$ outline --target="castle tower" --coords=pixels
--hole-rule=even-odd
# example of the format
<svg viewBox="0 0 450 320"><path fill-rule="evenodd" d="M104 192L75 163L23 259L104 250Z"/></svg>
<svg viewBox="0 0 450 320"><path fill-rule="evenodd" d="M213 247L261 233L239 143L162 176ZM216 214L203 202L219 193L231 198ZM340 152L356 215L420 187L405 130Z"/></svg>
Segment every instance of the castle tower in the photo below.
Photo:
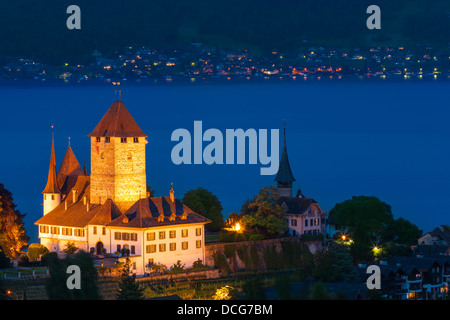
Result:
<svg viewBox="0 0 450 320"><path fill-rule="evenodd" d="M43 214L45 215L52 210L58 206L61 202L61 192L58 186L56 168L54 144L53 137L52 142L50 162L48 177L46 186L42 193L44 198L43 205Z"/></svg>
<svg viewBox="0 0 450 320"><path fill-rule="evenodd" d="M107 199L112 199L120 210L124 212L140 199L146 197L146 164L145 155L146 137L124 105L121 101L115 101L98 124L89 135L91 139L91 163L90 186L90 199L92 204L101 204L105 203Z"/></svg>
<svg viewBox="0 0 450 320"><path fill-rule="evenodd" d="M275 181L277 181L277 187L279 191L279 197L292 197L292 182L296 181L292 173L289 162L288 157L286 143L286 138L285 127L284 129L284 137L283 148L278 172L276 176Z"/></svg>
<svg viewBox="0 0 450 320"><path fill-rule="evenodd" d="M74 185L76 181L76 177L81 176L86 176L85 171L81 167L71 147L70 142L70 136L68 146L68 147L64 156L57 174L57 181L60 188L62 194L65 195Z"/></svg>

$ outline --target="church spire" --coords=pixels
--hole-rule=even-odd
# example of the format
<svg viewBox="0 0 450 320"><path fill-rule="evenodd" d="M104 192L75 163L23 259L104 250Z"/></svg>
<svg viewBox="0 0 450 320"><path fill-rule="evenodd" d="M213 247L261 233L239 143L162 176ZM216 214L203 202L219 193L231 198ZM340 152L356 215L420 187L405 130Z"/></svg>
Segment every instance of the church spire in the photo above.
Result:
<svg viewBox="0 0 450 320"><path fill-rule="evenodd" d="M56 168L55 154L53 132L52 135L52 141L51 154L49 170L47 183L45 188L43 192L41 193L51 193L55 194L61 192L58 186Z"/></svg>
<svg viewBox="0 0 450 320"><path fill-rule="evenodd" d="M286 143L286 131L284 126L284 133L283 148L278 172L275 178L280 194L280 196L285 196L292 197L292 182L296 181L291 170L288 157Z"/></svg>

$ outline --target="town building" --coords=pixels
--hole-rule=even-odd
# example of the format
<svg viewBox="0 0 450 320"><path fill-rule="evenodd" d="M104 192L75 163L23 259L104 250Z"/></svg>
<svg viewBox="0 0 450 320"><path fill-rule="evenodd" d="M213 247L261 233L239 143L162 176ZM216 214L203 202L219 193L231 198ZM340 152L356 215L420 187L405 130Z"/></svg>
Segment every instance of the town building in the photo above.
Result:
<svg viewBox="0 0 450 320"><path fill-rule="evenodd" d="M146 168L146 151L147 137L121 101L115 101L90 134L91 164L91 172L88 176L86 168L82 169L69 143L68 149L57 172L56 167L54 142L52 140L50 163L46 186L43 192L43 216L35 223L39 228L40 242L53 252L62 252L69 242L73 242L79 249L90 252L99 257L112 256L131 259L133 274L142 275L149 272L153 264L165 265L168 269L179 261L189 269L197 260L205 261L205 247L204 227L209 220L193 211L176 198L174 190L170 190L169 196L159 197L150 197L147 193Z"/></svg>
<svg viewBox="0 0 450 320"><path fill-rule="evenodd" d="M327 214L314 199L305 197L302 192L298 190L295 197L292 194L292 185L296 180L293 175L289 162L286 143L286 131L284 127L284 133L283 148L278 172L275 178L279 192L279 203L284 210L288 223L288 233L292 236L326 234Z"/></svg>
<svg viewBox="0 0 450 320"><path fill-rule="evenodd" d="M449 294L450 274L450 256L442 255L431 257L424 257L420 255L418 256L394 256L389 261L385 260L380 260L381 280L381 290L386 297L391 299L406 300L423 300L448 299Z"/></svg>

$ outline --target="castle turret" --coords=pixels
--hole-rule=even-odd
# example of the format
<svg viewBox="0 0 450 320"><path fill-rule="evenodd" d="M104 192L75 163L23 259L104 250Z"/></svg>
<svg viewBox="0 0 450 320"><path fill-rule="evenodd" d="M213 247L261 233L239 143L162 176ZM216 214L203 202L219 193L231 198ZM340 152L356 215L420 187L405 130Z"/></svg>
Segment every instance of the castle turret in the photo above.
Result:
<svg viewBox="0 0 450 320"><path fill-rule="evenodd" d="M98 124L89 135L91 139L91 164L90 187L90 198L92 204L104 204L108 199L112 199L119 209L124 212L140 199L146 197L146 164L145 155L146 137L124 105L121 101L115 101Z"/></svg>
<svg viewBox="0 0 450 320"><path fill-rule="evenodd" d="M44 197L43 206L44 206L43 211L44 216L58 206L61 202L61 192L58 186L56 167L55 155L54 146L54 142L52 138L51 156L50 159L50 163L48 177L46 186L42 193Z"/></svg>
<svg viewBox="0 0 450 320"><path fill-rule="evenodd" d="M283 148L278 172L275 178L279 192L279 197L292 197L292 182L296 181L292 173L289 162L288 157L286 143L286 134L284 128L284 137Z"/></svg>

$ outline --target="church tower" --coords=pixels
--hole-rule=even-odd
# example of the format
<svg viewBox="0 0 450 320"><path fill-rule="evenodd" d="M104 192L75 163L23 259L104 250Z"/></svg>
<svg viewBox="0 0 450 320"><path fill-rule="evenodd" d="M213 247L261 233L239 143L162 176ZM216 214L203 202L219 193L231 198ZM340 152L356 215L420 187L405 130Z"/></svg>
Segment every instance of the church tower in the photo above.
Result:
<svg viewBox="0 0 450 320"><path fill-rule="evenodd" d="M98 124L89 135L91 142L91 162L90 185L90 200L92 204L104 204L108 199L112 199L119 209L124 212L128 209L138 200L146 197L146 162L145 157L146 137L129 112L121 101L115 101Z"/></svg>
<svg viewBox="0 0 450 320"><path fill-rule="evenodd" d="M288 157L286 143L286 138L285 127L284 130L284 137L283 148L278 172L275 179L277 183L277 187L279 191L279 197L292 197L292 182L296 181L292 173L289 162Z"/></svg>
<svg viewBox="0 0 450 320"><path fill-rule="evenodd" d="M46 186L42 193L44 198L43 205L43 214L45 215L52 210L58 206L61 202L61 192L58 186L56 167L55 154L53 136L52 138L52 142L50 162L48 177Z"/></svg>

